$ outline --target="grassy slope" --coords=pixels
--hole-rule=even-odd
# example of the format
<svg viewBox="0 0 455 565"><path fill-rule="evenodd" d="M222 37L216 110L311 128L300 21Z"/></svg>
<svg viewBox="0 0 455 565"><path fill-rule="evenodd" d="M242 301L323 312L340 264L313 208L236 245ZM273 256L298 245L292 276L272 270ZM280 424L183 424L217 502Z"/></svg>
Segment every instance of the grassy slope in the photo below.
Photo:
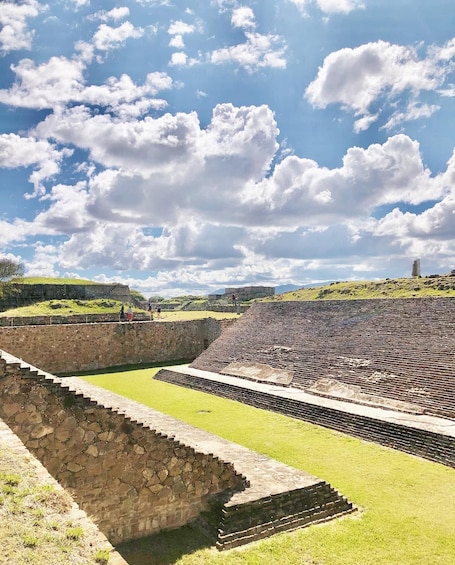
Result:
<svg viewBox="0 0 455 565"><path fill-rule="evenodd" d="M158 536L149 548L150 558L146 564L178 563L182 565L210 564L363 565L448 565L455 562L455 470L294 419L254 408L235 402L152 380L156 368L86 377L88 381L100 385L199 427L322 478L330 483L361 508L360 512L340 520L273 537L238 550L220 553L208 548L198 549L190 546L194 533L185 538L184 534ZM167 550L163 549L166 537L169 543Z"/></svg>
<svg viewBox="0 0 455 565"><path fill-rule="evenodd" d="M305 288L275 296L273 300L323 300L390 298L413 298L433 296L455 296L455 276L430 277L391 279L376 281L338 282L311 288Z"/></svg>
<svg viewBox="0 0 455 565"><path fill-rule="evenodd" d="M83 279L71 278L62 278L40 277L24 277L17 279L13 280L12 282L16 282L22 284L63 284L72 285L70 284L79 285L90 285L103 284L92 281Z"/></svg>

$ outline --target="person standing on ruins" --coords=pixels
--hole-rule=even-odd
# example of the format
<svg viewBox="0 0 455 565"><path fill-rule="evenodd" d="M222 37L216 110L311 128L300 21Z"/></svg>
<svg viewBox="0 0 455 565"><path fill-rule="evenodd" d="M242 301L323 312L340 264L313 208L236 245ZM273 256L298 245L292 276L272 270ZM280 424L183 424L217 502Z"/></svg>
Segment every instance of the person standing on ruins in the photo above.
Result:
<svg viewBox="0 0 455 565"><path fill-rule="evenodd" d="M119 318L120 322L124 321L125 319L124 305L122 304L119 315Z"/></svg>
<svg viewBox="0 0 455 565"><path fill-rule="evenodd" d="M131 306L132 305L130 305L127 311L127 315L129 323L130 322L132 322L133 318L133 310Z"/></svg>

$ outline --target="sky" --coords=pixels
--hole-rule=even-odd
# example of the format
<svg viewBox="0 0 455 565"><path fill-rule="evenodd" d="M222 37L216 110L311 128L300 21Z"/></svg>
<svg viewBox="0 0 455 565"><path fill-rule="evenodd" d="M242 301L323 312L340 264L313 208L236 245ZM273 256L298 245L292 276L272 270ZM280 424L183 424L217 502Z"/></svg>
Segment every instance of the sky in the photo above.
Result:
<svg viewBox="0 0 455 565"><path fill-rule="evenodd" d="M207 294L228 287L256 285L308 285L322 282L410 277L414 260L420 258L422 275L449 273L455 266L455 3L451 0L132 0L107 2L99 0L2 0L0 6L0 257L23 262L26 276L69 277L127 284L147 297Z"/></svg>

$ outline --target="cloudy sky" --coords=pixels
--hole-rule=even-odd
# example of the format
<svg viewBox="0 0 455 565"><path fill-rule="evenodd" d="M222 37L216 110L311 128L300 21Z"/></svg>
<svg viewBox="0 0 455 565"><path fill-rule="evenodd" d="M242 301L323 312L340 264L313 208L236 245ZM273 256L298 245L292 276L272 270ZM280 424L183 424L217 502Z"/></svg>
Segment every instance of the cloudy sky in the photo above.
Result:
<svg viewBox="0 0 455 565"><path fill-rule="evenodd" d="M2 0L0 14L0 256L21 260L30 276L72 276L107 282L123 282L147 295L203 294L229 286L295 284L301 286L314 282L410 276L413 259L421 258L422 274L447 273L455 267L455 3L451 0L120 0L112 2L96 0Z"/></svg>

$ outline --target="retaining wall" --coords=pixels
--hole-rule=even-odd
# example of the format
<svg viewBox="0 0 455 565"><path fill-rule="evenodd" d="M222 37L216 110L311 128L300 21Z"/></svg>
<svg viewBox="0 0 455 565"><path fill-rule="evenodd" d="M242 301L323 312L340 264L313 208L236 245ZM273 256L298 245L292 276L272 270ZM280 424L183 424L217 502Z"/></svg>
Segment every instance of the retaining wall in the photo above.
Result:
<svg viewBox="0 0 455 565"><path fill-rule="evenodd" d="M0 348L46 371L56 374L67 373L126 365L131 365L194 359L231 324L234 320L216 320L212 318L198 320L174 322L95 323L91 324L51 325L0 328Z"/></svg>
<svg viewBox="0 0 455 565"><path fill-rule="evenodd" d="M265 410L269 410L299 419L369 441L383 445L455 468L455 439L452 435L448 435L410 426L406 426L381 419L377 419L353 412L341 411L322 405L307 403L233 385L225 382L208 380L191 374L187 374L166 369L161 369L154 379L227 398Z"/></svg>
<svg viewBox="0 0 455 565"><path fill-rule="evenodd" d="M7 288L5 293L0 299L0 311L28 305L34 303L48 300L71 299L88 299L109 298L128 302L132 300L128 286L121 284L35 284L12 283Z"/></svg>
<svg viewBox="0 0 455 565"><path fill-rule="evenodd" d="M154 411L147 409L148 419L137 421L125 415L124 409L128 410L128 400L119 406L106 405L99 396L88 397L71 389L63 380L29 366L1 351L0 362L0 416L47 469L74 497L83 510L94 519L100 529L113 544L153 534L163 529L175 528L186 524L208 509L211 498L219 494L244 489L245 479L235 471L231 463L222 461L211 454L194 449L161 432L152 425Z"/></svg>

